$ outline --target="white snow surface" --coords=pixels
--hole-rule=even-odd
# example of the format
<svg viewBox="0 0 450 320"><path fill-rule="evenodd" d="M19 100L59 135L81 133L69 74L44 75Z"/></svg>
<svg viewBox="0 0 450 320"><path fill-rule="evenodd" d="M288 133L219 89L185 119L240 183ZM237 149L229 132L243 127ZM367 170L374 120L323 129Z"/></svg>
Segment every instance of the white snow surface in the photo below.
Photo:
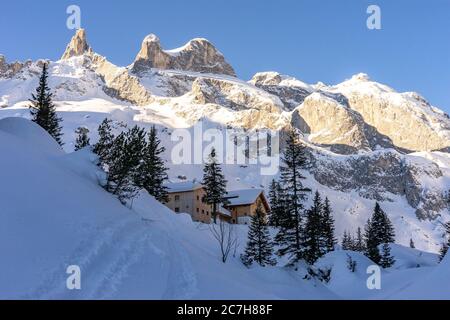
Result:
<svg viewBox="0 0 450 320"><path fill-rule="evenodd" d="M449 259L437 266L437 256L401 246L392 247L398 260L395 266L383 272L384 289L376 292L368 290L365 285L367 277L366 268L373 263L359 253L339 251L328 254L316 263L316 268L332 267L332 275L329 284L315 279L305 279L306 269L302 267L296 270L281 266L245 268L238 258L245 246L247 226L235 226L240 245L225 264L221 262L218 248L207 225L192 222L188 215L174 213L143 192L127 208L98 185L105 177L96 165L97 157L87 149L67 154L40 128L31 122L21 118L0 119L0 144L3 152L0 161L0 173L2 205L0 212L0 253L3 262L0 267L0 299L271 299L336 299L431 298L450 298L450 293L445 283ZM68 290L66 286L66 268L75 264L81 268L81 290ZM351 273L346 267L347 253L357 261L357 272ZM429 290L422 290L424 280Z"/></svg>

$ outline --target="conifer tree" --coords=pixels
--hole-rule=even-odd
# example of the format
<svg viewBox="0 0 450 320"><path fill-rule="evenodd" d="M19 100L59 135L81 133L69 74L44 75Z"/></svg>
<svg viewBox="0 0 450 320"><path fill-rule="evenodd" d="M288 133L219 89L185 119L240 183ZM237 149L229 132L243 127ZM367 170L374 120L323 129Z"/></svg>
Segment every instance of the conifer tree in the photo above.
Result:
<svg viewBox="0 0 450 320"><path fill-rule="evenodd" d="M411 237L410 242L410 248L413 248L414 250L415 246L413 239Z"/></svg>
<svg viewBox="0 0 450 320"><path fill-rule="evenodd" d="M164 186L164 182L168 179L167 170L164 160L162 159L162 155L165 151L165 147L161 146L161 142L157 135L157 129L153 125L147 135L148 137L148 141L143 151L143 158L137 172L136 182L138 186L144 189L157 200L161 202L165 202L168 200L167 191L167 187Z"/></svg>
<svg viewBox="0 0 450 320"><path fill-rule="evenodd" d="M280 226L284 217L286 211L286 207L284 202L285 200L284 192L279 182L273 180L270 186L269 195L269 200L271 208L269 218L269 225L276 227Z"/></svg>
<svg viewBox="0 0 450 320"><path fill-rule="evenodd" d="M31 104L29 108L32 117L32 121L36 123L49 133L57 142L61 147L63 144L62 139L62 128L60 124L62 120L61 118L57 116L56 110L52 100L52 94L48 85L48 66L46 62L43 66L42 72L39 80L39 84L35 92L30 100Z"/></svg>
<svg viewBox="0 0 450 320"><path fill-rule="evenodd" d="M89 130L87 128L83 127L78 127L75 132L77 135L74 150L77 151L90 145L90 140L88 136L88 134Z"/></svg>
<svg viewBox="0 0 450 320"><path fill-rule="evenodd" d="M346 231L344 231L344 232L341 245L343 250L353 250L353 240L351 236L351 234Z"/></svg>
<svg viewBox="0 0 450 320"><path fill-rule="evenodd" d="M114 140L108 157L107 180L106 190L117 196L120 201L125 204L127 200L133 198L137 193L139 189L135 182L135 179L143 154L142 154L146 144L145 139L145 130L136 126L131 129L118 135Z"/></svg>
<svg viewBox="0 0 450 320"><path fill-rule="evenodd" d="M115 137L112 131L112 120L105 118L99 126L98 129L99 140L94 146L93 150L99 157L102 166L108 166L112 154Z"/></svg>
<svg viewBox="0 0 450 320"><path fill-rule="evenodd" d="M324 240L323 246L325 249L325 253L335 250L334 249L337 242L334 232L335 234L334 220L331 213L331 208L330 203L328 198L326 197L323 207L322 220L321 224L322 236L323 242Z"/></svg>
<svg viewBox="0 0 450 320"><path fill-rule="evenodd" d="M248 240L245 252L241 257L242 262L247 266L249 266L254 262L255 262L262 266L272 265L276 265L276 260L272 258L273 252L273 246L263 213L261 206L260 204L255 211L255 214L252 216L251 223L248 234Z"/></svg>
<svg viewBox="0 0 450 320"><path fill-rule="evenodd" d="M358 227L356 237L353 242L354 242L354 245L353 250L359 252L365 252L365 244L364 237L362 233L361 227Z"/></svg>
<svg viewBox="0 0 450 320"><path fill-rule="evenodd" d="M284 155L282 158L283 165L281 167L281 181L282 187L286 192L286 215L283 220L280 230L275 239L279 247L277 254L280 256L288 255L291 260L290 263L294 263L304 258L305 246L305 239L303 231L303 220L304 210L303 202L306 198L306 194L312 190L304 187L302 181L306 178L302 175L301 170L306 169L309 164L304 145L300 141L295 131L291 130L288 135Z"/></svg>
<svg viewBox="0 0 450 320"><path fill-rule="evenodd" d="M202 184L205 189L205 194L202 200L206 203L212 205L212 216L215 224L217 221L217 210L220 204L226 205L228 201L225 198L227 193L226 188L227 181L224 176L221 168L217 161L215 148L213 148L209 156L209 161L205 166L203 170L204 174Z"/></svg>
<svg viewBox="0 0 450 320"><path fill-rule="evenodd" d="M371 218L368 222L365 228L366 252L366 256L376 263L379 264L382 258L379 251L379 246L382 244L388 244L394 242L395 234L392 224L386 214L381 208L377 202L375 206L373 214Z"/></svg>
<svg viewBox="0 0 450 320"><path fill-rule="evenodd" d="M306 245L304 256L305 260L310 264L312 264L320 257L326 252L325 245L325 239L323 238L322 219L323 204L320 195L318 191L316 191L312 207L307 211L306 218L306 222L304 231L305 235L305 247Z"/></svg>
<svg viewBox="0 0 450 320"><path fill-rule="evenodd" d="M381 253L380 266L384 268L388 268L394 265L395 261L394 257L391 254L391 249L389 243L383 243L382 246Z"/></svg>

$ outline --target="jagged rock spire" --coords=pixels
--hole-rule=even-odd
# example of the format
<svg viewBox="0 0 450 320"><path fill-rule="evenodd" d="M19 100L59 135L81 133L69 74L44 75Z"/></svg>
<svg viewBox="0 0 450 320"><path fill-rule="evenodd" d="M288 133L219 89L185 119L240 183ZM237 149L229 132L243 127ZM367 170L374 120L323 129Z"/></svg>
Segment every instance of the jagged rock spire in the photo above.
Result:
<svg viewBox="0 0 450 320"><path fill-rule="evenodd" d="M75 34L72 38L65 51L61 58L62 60L69 59L75 56L79 56L88 53L92 52L92 50L88 44L87 42L86 33L85 29L78 29Z"/></svg>
<svg viewBox="0 0 450 320"><path fill-rule="evenodd" d="M180 48L169 50L164 50L161 46L159 38L155 34L150 34L143 40L141 48L133 64L133 72L139 73L149 68L166 69L170 69L208 73L224 74L228 75L235 76L235 71L226 61L222 54L208 40L201 38L193 39Z"/></svg>

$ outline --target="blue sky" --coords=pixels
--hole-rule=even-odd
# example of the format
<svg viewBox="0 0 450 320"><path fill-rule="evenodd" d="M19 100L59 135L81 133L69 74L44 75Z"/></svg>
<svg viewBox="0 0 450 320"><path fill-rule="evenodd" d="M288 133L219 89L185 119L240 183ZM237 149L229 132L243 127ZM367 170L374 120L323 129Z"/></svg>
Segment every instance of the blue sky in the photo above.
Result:
<svg viewBox="0 0 450 320"><path fill-rule="evenodd" d="M450 0L371 0L294 0L263 1L259 0L181 0L159 1L144 0L48 1L15 0L2 3L0 18L0 53L6 55L8 61L43 58L58 59L74 31L66 29L66 7L71 4L80 5L82 12L82 27L86 28L89 41L94 50L118 65L127 65L132 62L145 35L155 32L160 38L163 46L168 49L180 46L193 37L205 37L215 44L233 66L241 78L248 79L258 71L276 71L294 76L309 83L320 81L330 84L338 83L356 73L365 72L374 80L385 83L400 91L416 91L422 94L433 104L450 113ZM382 15L382 30L370 30L366 28L367 8L371 3L380 6Z"/></svg>

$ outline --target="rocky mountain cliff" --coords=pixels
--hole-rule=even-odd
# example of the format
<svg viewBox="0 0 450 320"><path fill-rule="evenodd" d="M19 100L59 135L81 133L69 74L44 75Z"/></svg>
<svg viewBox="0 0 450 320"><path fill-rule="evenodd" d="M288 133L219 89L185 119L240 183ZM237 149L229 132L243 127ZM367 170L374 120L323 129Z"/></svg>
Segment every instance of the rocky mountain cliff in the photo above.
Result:
<svg viewBox="0 0 450 320"><path fill-rule="evenodd" d="M226 61L223 55L206 39L193 39L179 49L163 50L159 40L154 34L145 38L134 62L126 67L116 66L94 51L88 43L85 30L78 30L68 45L60 60L50 63L50 83L59 107L70 105L64 112L63 117L85 105L93 106L91 112L106 110L119 120L158 124L171 129L181 126L188 127L206 119L220 127L235 127L250 130L265 128L283 130L293 127L299 130L314 157L315 164L310 171L314 182L337 192L352 193L361 198L389 202L401 197L420 219L435 220L445 211L444 193L450 186L450 120L446 113L431 105L417 93L400 93L385 85L372 81L366 74L358 74L337 85L307 84L297 79L274 72L259 72L248 82L237 78L234 70ZM43 61L9 63L0 55L0 115L23 109L26 115L26 102L35 86ZM95 131L96 121L86 120L86 126ZM73 133L66 139L73 139Z"/></svg>

